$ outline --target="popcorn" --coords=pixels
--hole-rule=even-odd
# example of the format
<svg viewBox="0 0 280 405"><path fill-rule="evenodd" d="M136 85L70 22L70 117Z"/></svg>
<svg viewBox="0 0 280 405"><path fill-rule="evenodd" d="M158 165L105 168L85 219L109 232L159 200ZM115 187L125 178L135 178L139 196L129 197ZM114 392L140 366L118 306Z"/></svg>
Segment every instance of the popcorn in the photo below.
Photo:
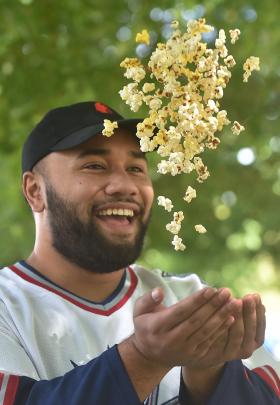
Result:
<svg viewBox="0 0 280 405"><path fill-rule="evenodd" d="M135 39L137 43L144 43L148 45L150 44L150 37L148 31L145 29L140 32L142 33L137 33L136 38L137 39Z"/></svg>
<svg viewBox="0 0 280 405"><path fill-rule="evenodd" d="M184 217L183 212L181 211L177 212L174 212L173 217L173 221L166 225L166 229L170 232L174 234L178 234L181 228L181 222L183 221Z"/></svg>
<svg viewBox="0 0 280 405"><path fill-rule="evenodd" d="M127 101L126 102L130 107L132 111L137 112L141 106L143 102L142 99L142 93L138 91L137 87L137 83L130 83L126 86L124 86L124 88L119 92L123 100Z"/></svg>
<svg viewBox="0 0 280 405"><path fill-rule="evenodd" d="M241 134L239 133L245 130L245 129L246 128L239 123L240 122L234 121L233 126L232 125L231 129L233 133L233 134L237 135Z"/></svg>
<svg viewBox="0 0 280 405"><path fill-rule="evenodd" d="M194 225L196 226L194 227L197 232L201 234L206 233L207 231L205 227L203 225L199 224L198 225Z"/></svg>
<svg viewBox="0 0 280 405"><path fill-rule="evenodd" d="M120 63L120 67L126 68L127 69L131 67L138 67L142 66L141 62L136 58L126 58Z"/></svg>
<svg viewBox="0 0 280 405"><path fill-rule="evenodd" d="M228 113L224 110L220 110L222 111L219 111L216 118L217 118L218 123L217 130L220 131L222 130L225 125L229 125L231 123L229 119L228 121L227 114Z"/></svg>
<svg viewBox="0 0 280 405"><path fill-rule="evenodd" d="M220 31L219 29L219 34L218 39L216 39L215 43L215 47L219 49L223 49L224 45L225 45L226 39L225 31L222 28Z"/></svg>
<svg viewBox="0 0 280 405"><path fill-rule="evenodd" d="M102 131L102 134L107 137L109 137L113 135L114 131L114 129L118 128L118 123L115 121L113 121L113 122L107 119L104 119L104 124L103 122L104 128Z"/></svg>
<svg viewBox="0 0 280 405"><path fill-rule="evenodd" d="M166 211L171 212L173 207L172 201L168 198L166 198L163 196L158 196L158 205L162 206L164 207Z"/></svg>
<svg viewBox="0 0 280 405"><path fill-rule="evenodd" d="M174 221L172 221L166 225L166 229L170 232L174 234L178 234L181 228L181 223L177 223Z"/></svg>
<svg viewBox="0 0 280 405"><path fill-rule="evenodd" d="M162 101L158 98L152 98L149 104L149 107L153 110L157 110L161 107L162 103Z"/></svg>
<svg viewBox="0 0 280 405"><path fill-rule="evenodd" d="M178 237L178 235L175 235L172 241L172 246L173 244L174 248L176 251L181 250L181 251L185 250L186 246L182 243L182 238Z"/></svg>
<svg viewBox="0 0 280 405"><path fill-rule="evenodd" d="M260 69L260 61L258 57L252 56L248 58L247 59L243 65L244 72L243 77L243 82L248 82L248 78L250 77L253 70L255 70L259 71Z"/></svg>
<svg viewBox="0 0 280 405"><path fill-rule="evenodd" d="M143 152L150 152L154 150L155 149L155 145L154 141L147 137L142 137L140 140L140 147Z"/></svg>
<svg viewBox="0 0 280 405"><path fill-rule="evenodd" d="M142 66L137 66L135 67L131 67L127 68L126 73L123 75L129 79L133 79L135 82L139 82L143 80L145 77L146 73Z"/></svg>
<svg viewBox="0 0 280 405"><path fill-rule="evenodd" d="M214 100L210 99L209 99L207 103L207 105L210 109L211 110L215 111L213 112L218 112L218 109Z"/></svg>
<svg viewBox="0 0 280 405"><path fill-rule="evenodd" d="M201 183L208 178L210 174L208 171L207 166L204 165L201 158L197 157L196 157L192 160L194 160L195 169L198 175L197 181Z"/></svg>
<svg viewBox="0 0 280 405"><path fill-rule="evenodd" d="M220 143L220 139L216 133L222 131L224 127L231 123L227 116L227 111L221 109L220 102L231 77L231 70L236 64L233 56L228 54L226 32L220 29L213 49L207 47L207 43L202 41L202 34L215 29L207 24L204 18L188 21L185 31L181 31L178 21L172 21L171 26L173 31L170 38L164 43L158 43L151 55L146 67L136 58L125 58L120 64L125 70L124 76L132 81L119 92L122 99L130 106L131 110L136 112L143 104L147 106L149 110L146 118L137 125L137 135L140 140L140 147L142 151L147 152L156 150L161 159L157 167L159 173L175 176L179 174L196 171L198 182L202 183L208 178L210 174L200 155L207 149L216 150ZM166 225L166 229L175 235L172 242L176 251L186 248L178 236L184 216L176 212L172 221ZM244 65L244 81L246 81L253 70L259 70L259 59L255 57L249 57ZM172 211L173 205L169 199L159 195L158 204L163 206L168 212ZM189 204L196 196L196 190L189 186L183 198ZM136 35L136 42L149 43L149 35L146 29ZM231 43L235 43L241 34L239 29L229 30ZM234 134L239 134L245 128L235 120L231 128ZM196 230L201 233L206 231L202 225L196 225Z"/></svg>
<svg viewBox="0 0 280 405"><path fill-rule="evenodd" d="M181 223L183 221L184 217L184 215L182 211L178 211L180 212L174 212L174 221L177 223Z"/></svg>
<svg viewBox="0 0 280 405"><path fill-rule="evenodd" d="M150 92L154 90L155 88L155 84L153 83L146 83L144 84L142 89L144 93Z"/></svg>
<svg viewBox="0 0 280 405"><path fill-rule="evenodd" d="M215 89L215 98L219 99L223 97L223 87L221 86L217 86ZM219 112L219 109L218 108L215 108L215 112ZM215 104L216 106L217 107L217 103Z"/></svg>
<svg viewBox="0 0 280 405"><path fill-rule="evenodd" d="M224 61L227 67L232 68L234 66L235 66L236 63L232 55L227 56L224 60Z"/></svg>
<svg viewBox="0 0 280 405"><path fill-rule="evenodd" d="M241 33L239 29L235 29L233 30L229 30L230 35L231 39L231 43L234 44L235 44L235 42L239 39L240 33Z"/></svg>
<svg viewBox="0 0 280 405"><path fill-rule="evenodd" d="M189 203L193 200L192 199L196 198L197 194L196 195L196 190L194 189L190 186L189 185L186 191L185 195L183 199L188 203Z"/></svg>

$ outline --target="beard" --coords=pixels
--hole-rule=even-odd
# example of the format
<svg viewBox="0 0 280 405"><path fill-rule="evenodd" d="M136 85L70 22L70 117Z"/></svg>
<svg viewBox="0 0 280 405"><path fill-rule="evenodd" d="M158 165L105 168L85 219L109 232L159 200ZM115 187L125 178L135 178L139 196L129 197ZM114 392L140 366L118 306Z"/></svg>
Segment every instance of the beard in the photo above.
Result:
<svg viewBox="0 0 280 405"><path fill-rule="evenodd" d="M139 256L142 250L143 243L150 217L145 221L142 220L143 214L143 208L136 219L138 222L138 230L133 242L112 242L102 233L94 221L93 210L94 206L89 210L88 221L84 222L79 218L75 204L65 200L60 196L51 185L46 183L46 192L48 207L48 217L52 239L52 244L55 249L69 261L88 271L95 273L110 273L123 268L133 263ZM110 202L130 202L132 201L119 199Z"/></svg>

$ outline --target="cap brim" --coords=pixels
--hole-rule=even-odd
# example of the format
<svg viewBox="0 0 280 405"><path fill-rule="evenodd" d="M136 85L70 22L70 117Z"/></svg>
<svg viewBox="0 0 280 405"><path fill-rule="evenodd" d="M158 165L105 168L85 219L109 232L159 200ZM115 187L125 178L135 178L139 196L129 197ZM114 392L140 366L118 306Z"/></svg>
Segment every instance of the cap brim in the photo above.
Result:
<svg viewBox="0 0 280 405"><path fill-rule="evenodd" d="M55 144L51 149L51 151L58 151L72 148L81 144L85 142L89 139L101 133L104 128L104 124L99 124L97 125L89 126L72 133ZM117 120L118 126L121 128L126 128L130 130L135 134L137 129L137 124L143 121L143 119L125 119L123 120Z"/></svg>

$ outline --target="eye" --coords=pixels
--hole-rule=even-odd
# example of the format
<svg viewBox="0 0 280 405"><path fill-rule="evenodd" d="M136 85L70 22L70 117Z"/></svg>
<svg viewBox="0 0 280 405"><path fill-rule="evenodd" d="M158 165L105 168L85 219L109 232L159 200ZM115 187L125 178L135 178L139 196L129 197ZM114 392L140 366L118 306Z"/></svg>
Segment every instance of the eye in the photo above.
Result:
<svg viewBox="0 0 280 405"><path fill-rule="evenodd" d="M142 167L138 166L132 166L128 168L129 173L130 172L137 173L143 173L144 171L144 169Z"/></svg>
<svg viewBox="0 0 280 405"><path fill-rule="evenodd" d="M92 163L85 165L84 168L90 170L94 170L96 171L103 170L105 169L105 165L100 163Z"/></svg>

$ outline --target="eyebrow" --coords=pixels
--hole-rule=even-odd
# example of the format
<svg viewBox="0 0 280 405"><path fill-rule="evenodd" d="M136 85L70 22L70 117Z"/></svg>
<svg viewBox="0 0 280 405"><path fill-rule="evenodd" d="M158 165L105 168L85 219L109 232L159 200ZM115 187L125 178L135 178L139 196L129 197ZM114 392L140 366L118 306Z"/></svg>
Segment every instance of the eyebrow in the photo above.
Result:
<svg viewBox="0 0 280 405"><path fill-rule="evenodd" d="M82 159L88 156L105 156L110 154L110 150L109 149L97 148L89 148L84 150L83 150L78 154L77 159ZM136 151L132 150L127 153L132 157L138 159L144 159L145 161L147 160L146 157L145 153L141 151Z"/></svg>

